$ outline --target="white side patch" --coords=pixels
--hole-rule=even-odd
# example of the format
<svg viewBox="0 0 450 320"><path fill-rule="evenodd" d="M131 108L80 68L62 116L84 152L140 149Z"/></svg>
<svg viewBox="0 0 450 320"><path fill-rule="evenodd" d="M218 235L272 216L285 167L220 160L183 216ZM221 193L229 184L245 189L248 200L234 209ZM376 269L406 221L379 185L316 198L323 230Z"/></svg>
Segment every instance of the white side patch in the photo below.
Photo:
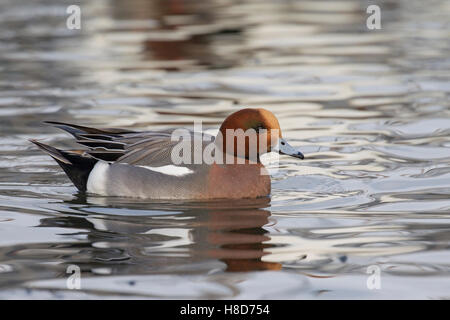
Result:
<svg viewBox="0 0 450 320"><path fill-rule="evenodd" d="M183 176L193 173L193 171L186 167L181 167L173 165L167 165L165 166L155 167L143 166L139 166L139 167L147 169L153 171L168 175L180 177Z"/></svg>
<svg viewBox="0 0 450 320"><path fill-rule="evenodd" d="M106 178L107 170L109 170L109 164L104 161L98 161L95 165L88 177L87 186L87 192L102 195L107 195L106 188Z"/></svg>

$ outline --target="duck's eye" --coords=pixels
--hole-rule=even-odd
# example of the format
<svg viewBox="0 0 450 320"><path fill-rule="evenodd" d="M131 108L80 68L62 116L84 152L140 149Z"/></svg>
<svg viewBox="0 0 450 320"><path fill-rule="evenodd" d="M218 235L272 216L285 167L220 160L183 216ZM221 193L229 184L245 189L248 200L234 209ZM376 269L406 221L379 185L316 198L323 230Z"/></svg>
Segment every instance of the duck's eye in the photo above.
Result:
<svg viewBox="0 0 450 320"><path fill-rule="evenodd" d="M283 145L287 144L283 141L281 141L281 145L285 146Z"/></svg>
<svg viewBox="0 0 450 320"><path fill-rule="evenodd" d="M260 125L258 125L255 129L255 130L258 134L261 129L265 129L264 126Z"/></svg>

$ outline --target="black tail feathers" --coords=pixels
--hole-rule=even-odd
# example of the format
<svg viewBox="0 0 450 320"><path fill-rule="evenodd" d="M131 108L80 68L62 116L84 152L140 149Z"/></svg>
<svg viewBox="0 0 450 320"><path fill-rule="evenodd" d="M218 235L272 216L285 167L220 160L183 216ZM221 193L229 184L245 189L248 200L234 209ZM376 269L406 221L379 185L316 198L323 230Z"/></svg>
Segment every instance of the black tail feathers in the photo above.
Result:
<svg viewBox="0 0 450 320"><path fill-rule="evenodd" d="M52 157L61 167L65 172L70 179L77 188L79 190L83 192L86 191L87 183L88 178L91 171L98 160L86 154L82 151L68 151L60 150L55 148L32 139L29 140Z"/></svg>

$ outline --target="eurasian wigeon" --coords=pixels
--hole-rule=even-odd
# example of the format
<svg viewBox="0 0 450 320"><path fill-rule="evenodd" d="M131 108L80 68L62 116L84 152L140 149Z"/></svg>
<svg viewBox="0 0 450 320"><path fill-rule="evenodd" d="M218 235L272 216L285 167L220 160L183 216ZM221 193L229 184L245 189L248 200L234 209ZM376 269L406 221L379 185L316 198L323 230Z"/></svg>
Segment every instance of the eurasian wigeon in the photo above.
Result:
<svg viewBox="0 0 450 320"><path fill-rule="evenodd" d="M256 198L270 195L271 185L270 177L260 160L260 155L269 152L276 152L303 159L303 154L291 146L282 137L278 120L269 110L246 108L233 113L224 120L216 137L209 135L189 132L189 137L194 139L176 140L172 131L152 131L138 132L121 129L100 129L59 122L46 122L72 134L78 143L88 147L88 150L60 150L32 139L31 141L51 156L62 168L77 188L82 192L106 196L136 197L154 199L206 199L229 198ZM181 159L193 160L180 163L179 158L174 162L174 154L180 156L192 156ZM200 157L208 152L213 157L213 161ZM250 147L252 142L257 141L256 149ZM243 148L239 147L244 140ZM229 136L230 132L235 135Z"/></svg>

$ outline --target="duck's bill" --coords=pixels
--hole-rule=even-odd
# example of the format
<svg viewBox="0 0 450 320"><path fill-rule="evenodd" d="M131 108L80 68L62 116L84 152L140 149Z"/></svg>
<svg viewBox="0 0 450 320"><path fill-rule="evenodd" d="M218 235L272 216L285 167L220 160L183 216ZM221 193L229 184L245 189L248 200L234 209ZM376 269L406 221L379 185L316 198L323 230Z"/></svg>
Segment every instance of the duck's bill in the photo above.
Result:
<svg viewBox="0 0 450 320"><path fill-rule="evenodd" d="M298 150L290 145L285 139L282 138L279 140L278 151L281 155L282 154L291 156L296 158L303 159L304 159L304 155Z"/></svg>

